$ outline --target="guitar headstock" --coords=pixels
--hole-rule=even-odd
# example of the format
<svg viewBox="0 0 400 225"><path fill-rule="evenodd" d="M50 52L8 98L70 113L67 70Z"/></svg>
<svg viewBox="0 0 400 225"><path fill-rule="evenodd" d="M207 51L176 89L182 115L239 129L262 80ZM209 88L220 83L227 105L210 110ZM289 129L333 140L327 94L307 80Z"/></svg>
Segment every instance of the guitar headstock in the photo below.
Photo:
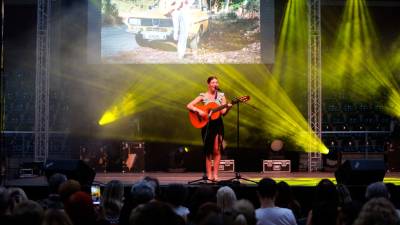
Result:
<svg viewBox="0 0 400 225"><path fill-rule="evenodd" d="M246 101L250 100L250 96L240 96L242 97L237 97L233 98L231 103L234 104L241 102L248 102Z"/></svg>

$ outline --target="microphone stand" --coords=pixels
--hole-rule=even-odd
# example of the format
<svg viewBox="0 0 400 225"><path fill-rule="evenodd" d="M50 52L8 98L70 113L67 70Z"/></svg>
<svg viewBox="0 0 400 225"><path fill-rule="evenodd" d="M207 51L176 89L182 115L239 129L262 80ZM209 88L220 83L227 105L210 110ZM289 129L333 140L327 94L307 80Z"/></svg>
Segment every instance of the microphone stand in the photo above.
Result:
<svg viewBox="0 0 400 225"><path fill-rule="evenodd" d="M237 117L236 126L237 124L236 131L236 136L237 142L235 155L234 159L236 164L234 168L235 177L224 181L220 181L226 183L226 182L239 183L240 183L240 180L242 180L253 183L257 184L257 182L249 179L245 178L242 177L239 170L237 168L237 161L238 157L237 156L239 153L239 149L240 143L239 139L240 135L239 130L240 125L239 120L239 111L240 113L239 106L240 105L238 102L237 107Z"/></svg>

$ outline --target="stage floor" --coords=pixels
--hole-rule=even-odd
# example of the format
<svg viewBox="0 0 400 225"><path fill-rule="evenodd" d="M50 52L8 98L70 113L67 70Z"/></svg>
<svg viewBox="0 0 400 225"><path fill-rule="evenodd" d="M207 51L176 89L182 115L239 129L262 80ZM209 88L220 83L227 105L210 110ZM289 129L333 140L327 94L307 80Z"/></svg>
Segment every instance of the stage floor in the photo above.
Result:
<svg viewBox="0 0 400 225"><path fill-rule="evenodd" d="M203 173L193 172L174 173L166 172L156 172L134 173L101 173L97 172L94 183L105 184L111 180L121 180L126 186L131 185L147 176L155 177L159 179L161 185L166 185L172 183L177 183L188 184L188 182L203 178L202 177ZM240 172L241 177L253 181L258 181L264 177L269 177L273 178L277 181L285 181L292 186L315 186L321 179L326 178L336 182L334 173L330 172L311 172L313 173L305 172L269 172L265 173L253 172ZM47 182L44 176L36 177L10 179L5 181L5 186L46 186ZM400 186L400 172L389 172L385 174L384 183L393 183ZM235 173L228 173L220 173L220 181L229 180L227 179L235 178ZM255 183L241 179L239 183L247 185L255 185Z"/></svg>

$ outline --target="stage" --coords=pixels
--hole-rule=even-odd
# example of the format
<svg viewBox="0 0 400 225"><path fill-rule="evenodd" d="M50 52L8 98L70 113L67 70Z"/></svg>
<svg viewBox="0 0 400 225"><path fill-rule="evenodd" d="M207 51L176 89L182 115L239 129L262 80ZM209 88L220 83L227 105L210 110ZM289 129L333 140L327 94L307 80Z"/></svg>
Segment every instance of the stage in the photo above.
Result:
<svg viewBox="0 0 400 225"><path fill-rule="evenodd" d="M180 173L160 172L128 173L107 173L97 172L93 182L102 185L112 180L119 180L123 182L125 186L129 186L147 176L158 178L161 185L165 186L171 183L176 183L187 184L192 181L202 178L203 174L198 172L184 172ZM305 187L313 187L323 178L329 179L336 183L336 180L333 172L269 172L265 173L255 172L242 172L240 174L242 178L248 179L252 181L240 180L240 184L243 185L254 186L257 181L264 177L269 177L274 178L277 182L284 181L288 183L292 186ZM32 177L5 180L5 186L47 186L47 182L45 176L41 176L37 177ZM387 172L384 179L384 183L393 183L400 186L400 172ZM235 178L235 173L231 172L226 172L224 173L220 173L219 182L215 183L207 182L207 184L213 184L217 185L224 184L224 181Z"/></svg>

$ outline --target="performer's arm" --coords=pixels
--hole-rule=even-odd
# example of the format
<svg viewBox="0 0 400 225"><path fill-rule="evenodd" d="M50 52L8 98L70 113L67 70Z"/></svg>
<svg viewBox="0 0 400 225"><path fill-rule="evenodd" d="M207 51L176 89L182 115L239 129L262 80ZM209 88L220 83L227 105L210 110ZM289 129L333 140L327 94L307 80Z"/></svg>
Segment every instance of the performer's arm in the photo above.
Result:
<svg viewBox="0 0 400 225"><path fill-rule="evenodd" d="M187 109L191 111L196 112L201 116L207 115L205 114L207 113L201 110L194 106L197 104L202 101L202 97L200 96L197 97L187 105Z"/></svg>
<svg viewBox="0 0 400 225"><path fill-rule="evenodd" d="M221 111L224 116L227 114L232 107L232 104L230 103L228 103L226 108L222 109ZM223 106L225 103L226 105L226 100L225 96L223 96L222 101Z"/></svg>

